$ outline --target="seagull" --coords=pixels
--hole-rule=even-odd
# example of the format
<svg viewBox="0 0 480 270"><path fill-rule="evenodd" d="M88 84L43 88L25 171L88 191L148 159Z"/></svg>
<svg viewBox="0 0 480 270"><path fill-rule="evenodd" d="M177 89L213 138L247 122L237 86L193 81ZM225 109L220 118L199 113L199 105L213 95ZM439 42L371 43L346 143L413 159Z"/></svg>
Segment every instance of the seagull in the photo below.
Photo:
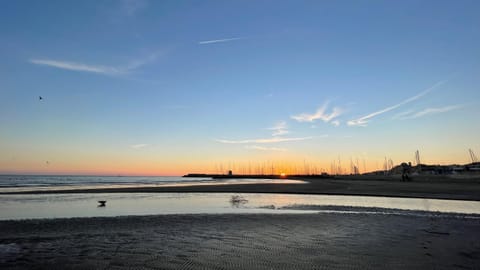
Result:
<svg viewBox="0 0 480 270"><path fill-rule="evenodd" d="M106 206L106 202L108 201L105 200L101 200L97 202L99 203L98 207L105 207Z"/></svg>

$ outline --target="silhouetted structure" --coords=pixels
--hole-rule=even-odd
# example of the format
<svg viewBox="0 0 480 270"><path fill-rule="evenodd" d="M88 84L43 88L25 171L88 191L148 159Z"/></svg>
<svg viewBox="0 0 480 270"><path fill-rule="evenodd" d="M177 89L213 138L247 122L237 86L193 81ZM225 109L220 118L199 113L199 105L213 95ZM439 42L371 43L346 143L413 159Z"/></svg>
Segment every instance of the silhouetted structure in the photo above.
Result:
<svg viewBox="0 0 480 270"><path fill-rule="evenodd" d="M417 150L415 153L415 158L417 169L420 173L421 171L421 164L419 151Z"/></svg>
<svg viewBox="0 0 480 270"><path fill-rule="evenodd" d="M475 154L472 149L469 149L469 152L472 163L477 163L478 161L478 160Z"/></svg>

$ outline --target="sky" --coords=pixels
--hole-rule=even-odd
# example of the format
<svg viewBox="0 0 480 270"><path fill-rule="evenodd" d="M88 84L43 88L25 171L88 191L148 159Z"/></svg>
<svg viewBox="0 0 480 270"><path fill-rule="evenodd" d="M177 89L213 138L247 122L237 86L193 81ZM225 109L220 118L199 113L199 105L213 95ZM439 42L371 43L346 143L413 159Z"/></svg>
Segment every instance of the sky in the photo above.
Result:
<svg viewBox="0 0 480 270"><path fill-rule="evenodd" d="M395 163L414 162L415 151L419 151L422 163L435 164L470 163L469 148L480 157L480 1L470 1L175 1L126 0L122 1L21 1L0 2L0 174L180 175L192 172L217 172L232 169L236 172L330 172L338 170L349 174L353 163L363 172L384 168L385 159Z"/></svg>

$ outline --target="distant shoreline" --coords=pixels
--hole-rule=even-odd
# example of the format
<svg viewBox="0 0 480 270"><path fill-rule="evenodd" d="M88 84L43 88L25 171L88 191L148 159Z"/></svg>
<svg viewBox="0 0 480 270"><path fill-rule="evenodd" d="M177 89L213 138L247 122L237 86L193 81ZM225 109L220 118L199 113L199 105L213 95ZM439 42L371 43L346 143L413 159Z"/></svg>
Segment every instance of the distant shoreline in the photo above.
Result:
<svg viewBox="0 0 480 270"><path fill-rule="evenodd" d="M448 181L442 178L436 180L428 179L417 179L411 182L403 182L395 178L387 179L377 179L351 178L347 179L319 178L312 178L288 177L288 179L297 180L305 180L306 184L240 184L193 186L143 187L115 188L89 189L59 190L26 191L18 192L0 193L0 195L19 194L58 194L91 193L175 193L204 193L208 192L231 193L268 193L291 194L330 195L349 195L395 197L420 198L467 200L480 201L480 182L478 179L468 180Z"/></svg>

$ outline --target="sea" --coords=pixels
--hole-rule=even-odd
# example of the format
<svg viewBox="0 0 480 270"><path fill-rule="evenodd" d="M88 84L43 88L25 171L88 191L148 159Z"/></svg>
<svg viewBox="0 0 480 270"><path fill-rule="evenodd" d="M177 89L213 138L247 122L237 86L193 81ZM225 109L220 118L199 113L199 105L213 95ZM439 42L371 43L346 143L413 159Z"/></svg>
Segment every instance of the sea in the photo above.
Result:
<svg viewBox="0 0 480 270"><path fill-rule="evenodd" d="M86 176L64 175L0 175L0 193L10 192L31 191L58 190L90 189L113 188L142 187L178 186L205 185L217 185L240 184L271 183L294 183L301 184L305 181L282 179L213 179L209 177L200 178L194 177L160 176Z"/></svg>
<svg viewBox="0 0 480 270"><path fill-rule="evenodd" d="M148 187L190 185L201 185L251 183L289 183L305 184L305 182L285 179L227 179L163 177L77 176L13 175L1 175L0 180L0 220L101 217L148 215L192 214L301 214L324 213L351 214L377 214L440 215L445 214L473 218L480 218L480 202L474 201L366 196L322 195L239 193L139 193L135 192L111 193L61 193L62 190L79 189L98 189L112 187ZM60 192L51 194L7 194L22 191L39 191L42 190L56 190ZM107 201L104 207L98 201Z"/></svg>

